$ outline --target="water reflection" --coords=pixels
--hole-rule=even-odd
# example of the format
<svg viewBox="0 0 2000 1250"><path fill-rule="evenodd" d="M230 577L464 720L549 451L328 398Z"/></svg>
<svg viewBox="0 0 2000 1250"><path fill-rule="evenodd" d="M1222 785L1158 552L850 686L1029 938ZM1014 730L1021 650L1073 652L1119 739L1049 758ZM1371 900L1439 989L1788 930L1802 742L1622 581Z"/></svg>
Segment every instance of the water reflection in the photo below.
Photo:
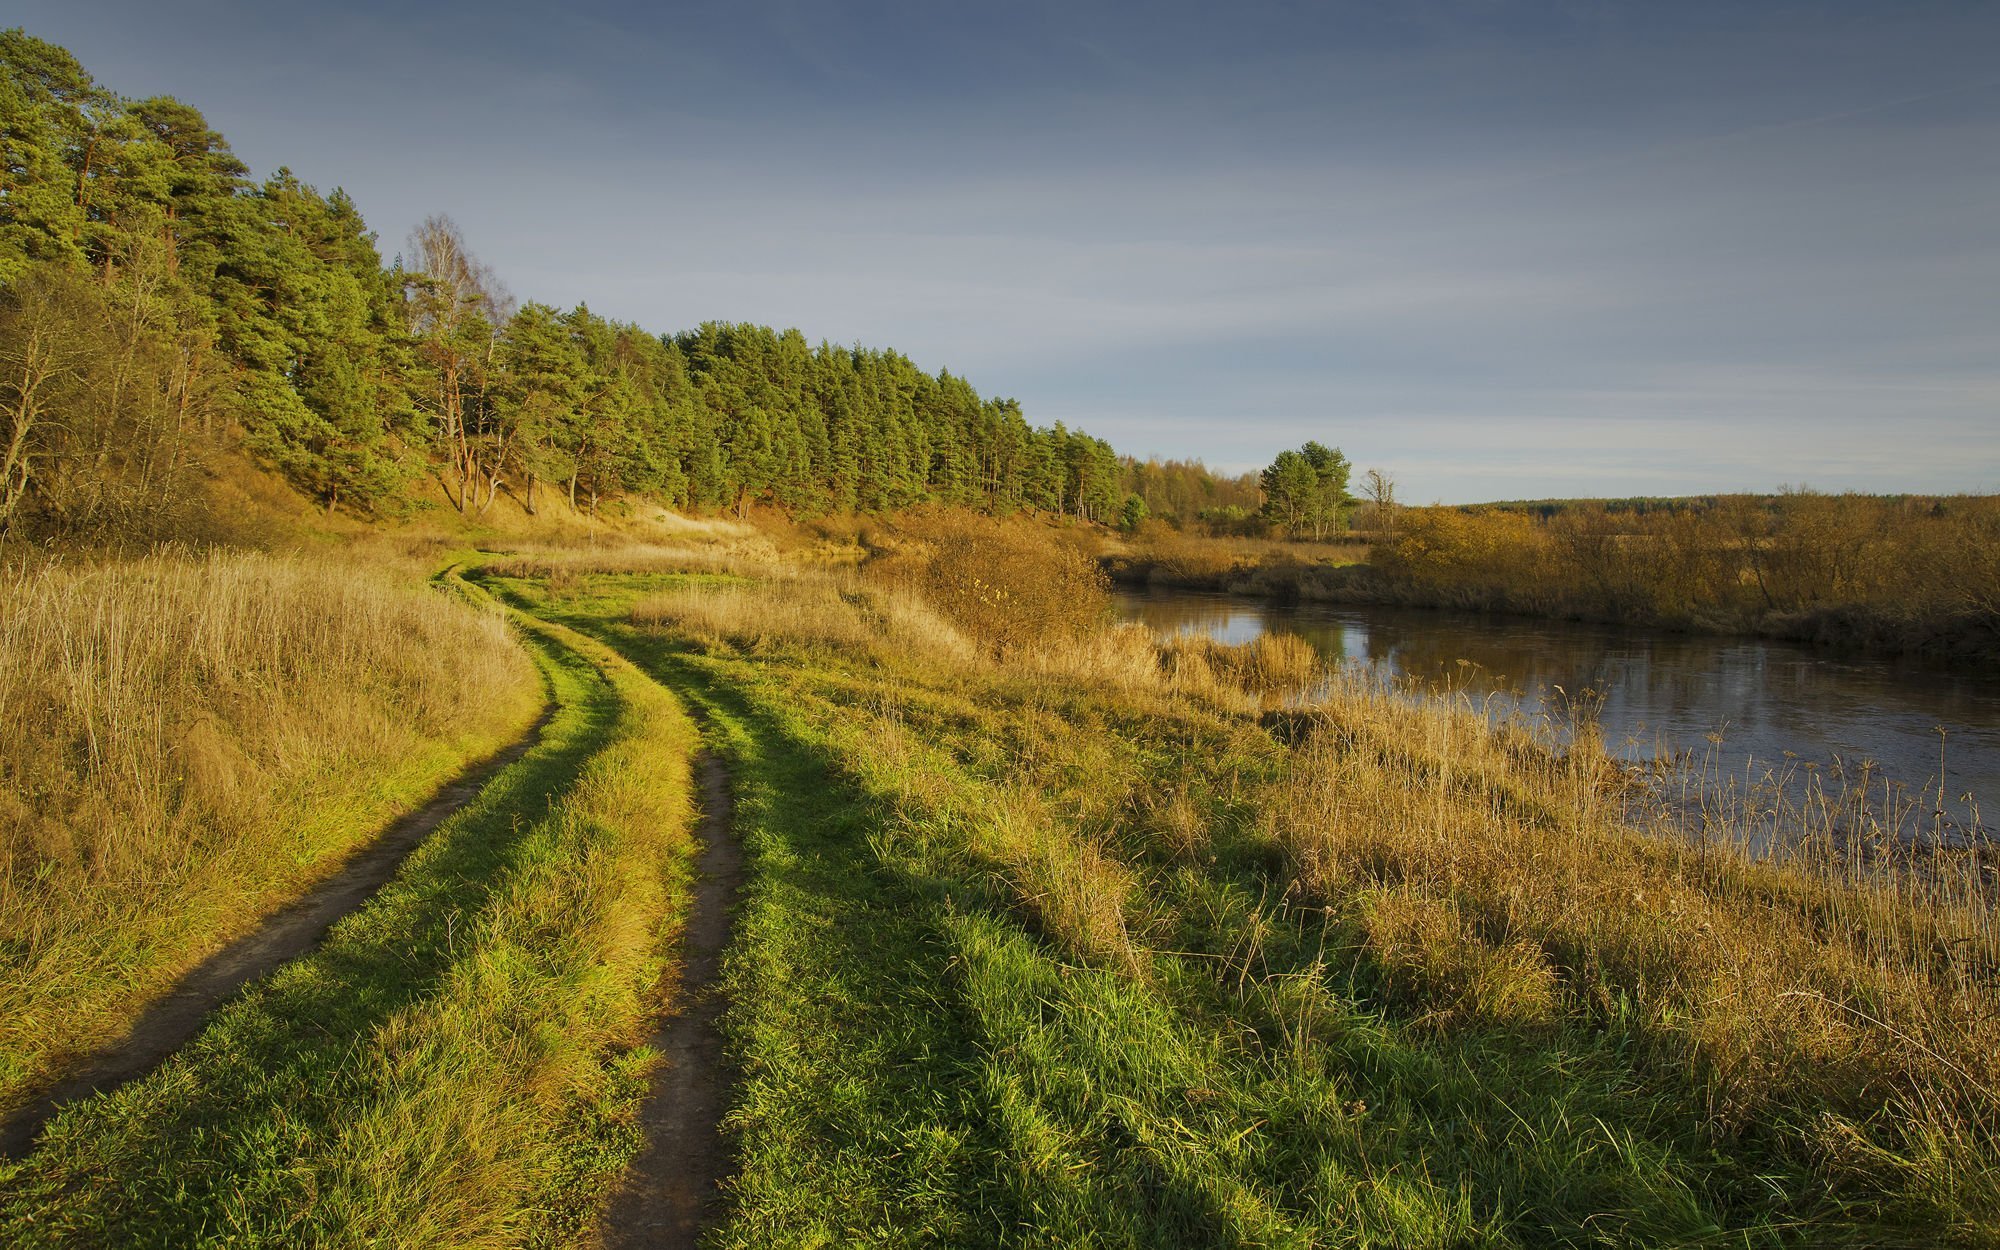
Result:
<svg viewBox="0 0 2000 1250"><path fill-rule="evenodd" d="M1587 690L1603 700L1600 721L1606 745L1627 760L1644 764L1664 752L1689 752L1753 783L1771 771L1807 772L1806 765L1852 778L1868 760L1875 785L1897 784L1938 794L1941 745L1947 817L1962 827L1978 827L1977 795L2000 796L2000 681L1970 676L1938 663L1836 656L1802 645L1441 612L1324 605L1285 606L1190 592L1150 591L1121 594L1121 613L1163 632L1196 631L1236 644L1268 631L1298 634L1330 662L1364 665L1376 675L1462 690L1500 714L1535 715Z"/></svg>

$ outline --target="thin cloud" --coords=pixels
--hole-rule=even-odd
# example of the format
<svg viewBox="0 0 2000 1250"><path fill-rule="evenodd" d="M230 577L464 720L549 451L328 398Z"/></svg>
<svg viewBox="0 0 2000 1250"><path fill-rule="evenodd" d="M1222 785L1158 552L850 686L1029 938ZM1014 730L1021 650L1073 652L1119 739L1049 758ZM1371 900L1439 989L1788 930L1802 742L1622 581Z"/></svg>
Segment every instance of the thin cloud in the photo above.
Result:
<svg viewBox="0 0 2000 1250"><path fill-rule="evenodd" d="M1029 4L989 10L904 4L288 6L19 2L15 22L71 48L108 84L132 94L170 92L201 106L253 164L352 192L391 255L422 216L448 210L517 292L672 330L714 317L799 325L811 338L887 345L1131 449L1250 466L1309 436L1396 471L1411 499L1768 487L1797 479L1875 489L1974 490L2000 482L1992 344L2000 339L2000 263L1989 207L2000 199L2000 78L1990 72L2000 10L1944 5L1244 6L1220 24L1209 5Z"/></svg>

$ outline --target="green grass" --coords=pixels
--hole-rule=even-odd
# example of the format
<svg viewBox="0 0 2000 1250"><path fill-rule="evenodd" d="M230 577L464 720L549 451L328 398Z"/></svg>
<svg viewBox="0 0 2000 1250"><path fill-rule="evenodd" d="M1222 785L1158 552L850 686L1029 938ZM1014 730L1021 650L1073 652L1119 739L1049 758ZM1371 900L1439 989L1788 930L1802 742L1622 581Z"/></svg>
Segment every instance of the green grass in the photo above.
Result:
<svg viewBox="0 0 2000 1250"><path fill-rule="evenodd" d="M1921 1158L1892 1112L1859 1121L1811 1087L1720 1083L1656 986L1602 950L1556 962L1525 904L1516 928L1480 929L1483 880L1459 880L1458 849L1394 831L1333 846L1356 860L1304 864L1325 824L1313 785L1373 786L1354 811L1395 819L1436 795L1438 820L1507 807L1504 771L1450 780L1415 740L1399 755L1355 725L1341 757L1281 744L1252 717L1159 683L984 661L904 607L891 646L855 623L887 616L858 582L822 585L761 626L686 633L631 624L642 594L724 584L708 576L572 574L561 582L490 578L532 632L561 709L541 744L426 843L395 881L316 951L253 988L160 1073L61 1115L37 1155L0 1176L0 1244L563 1245L586 1242L607 1190L636 1147L633 1113L651 1057L632 1046L686 895L691 708L731 770L748 877L725 967L735 1169L713 1245L1240 1246L1992 1245L1978 1160ZM1589 852L1597 871L1622 870L1614 848ZM1720 1109L1716 1092L1747 1088L1757 1097Z"/></svg>
<svg viewBox="0 0 2000 1250"><path fill-rule="evenodd" d="M0 1175L0 1242L10 1245L566 1245L582 1234L637 1141L630 1123L651 1057L635 1048L687 889L692 727L672 697L589 642L540 627L531 638L559 707L538 745L434 833L375 898L332 930L324 944L230 1002L198 1039L149 1077L64 1111L31 1158Z"/></svg>
<svg viewBox="0 0 2000 1250"><path fill-rule="evenodd" d="M998 675L931 670L813 645L760 644L753 653L624 625L635 591L598 577L563 597L515 587L541 610L602 637L705 710L715 742L737 767L752 880L729 969L731 1039L744 1074L734 1115L741 1165L718 1244L1271 1245L1410 1246L1935 1244L1944 1228L1933 1209L1831 1187L1782 1123L1717 1133L1697 1073L1682 1070L1621 1014L1454 1010L1365 940L1352 917L1286 898L1284 864L1255 796L1287 768L1286 752L1252 724ZM1166 835L1173 797L1196 842Z"/></svg>
<svg viewBox="0 0 2000 1250"><path fill-rule="evenodd" d="M745 1146L722 1244L937 1244L962 1240L982 1212L981 1186L957 1174L979 1155L966 1136L984 1116L958 1104L966 1086L971 1024L938 974L950 953L935 925L936 888L884 867L869 846L890 814L834 769L827 753L773 721L757 690L738 686L741 675L667 640L616 628L604 616L548 602L532 583L505 582L511 601L570 625L594 629L701 712L710 742L731 768L737 829L750 869L724 974L731 1005L724 1020L741 1081L729 1128Z"/></svg>

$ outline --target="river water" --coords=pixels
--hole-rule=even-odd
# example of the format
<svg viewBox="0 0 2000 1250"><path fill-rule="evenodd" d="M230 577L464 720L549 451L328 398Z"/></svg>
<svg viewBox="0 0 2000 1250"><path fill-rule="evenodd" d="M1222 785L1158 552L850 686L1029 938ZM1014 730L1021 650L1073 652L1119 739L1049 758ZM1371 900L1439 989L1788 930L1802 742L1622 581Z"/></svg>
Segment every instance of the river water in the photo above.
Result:
<svg viewBox="0 0 2000 1250"><path fill-rule="evenodd" d="M1756 784L1793 784L1816 774L1828 788L1861 783L1908 808L1906 818L1924 823L1942 802L1950 827L1991 831L2000 821L2000 679L1933 661L1866 657L1773 640L1687 635L1630 628L1437 611L1322 604L1281 605L1217 594L1149 589L1118 594L1120 616L1168 634L1191 630L1234 644L1268 633L1298 634L1332 664L1357 666L1384 680L1462 691L1497 715L1557 713L1566 699L1603 700L1599 723L1606 746L1625 760L1644 765L1670 754L1693 760L1713 775Z"/></svg>

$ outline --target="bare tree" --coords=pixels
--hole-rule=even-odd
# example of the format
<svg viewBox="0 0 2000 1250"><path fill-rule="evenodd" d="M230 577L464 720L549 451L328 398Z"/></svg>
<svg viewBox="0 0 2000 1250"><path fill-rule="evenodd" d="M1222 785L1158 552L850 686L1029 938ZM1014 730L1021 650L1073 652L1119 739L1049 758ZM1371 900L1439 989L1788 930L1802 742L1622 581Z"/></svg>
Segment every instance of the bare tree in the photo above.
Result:
<svg viewBox="0 0 2000 1250"><path fill-rule="evenodd" d="M0 534L32 526L50 534L139 543L173 531L201 506L197 484L221 377L204 363L213 350L212 336L183 295L167 280L163 248L144 237L115 253L117 280L105 287L59 264L31 267L0 303Z"/></svg>
<svg viewBox="0 0 2000 1250"><path fill-rule="evenodd" d="M1394 512L1397 505L1394 479L1380 468L1370 468L1363 476L1360 486L1361 494L1371 505L1373 527L1379 530L1387 531L1394 529Z"/></svg>
<svg viewBox="0 0 2000 1250"><path fill-rule="evenodd" d="M72 383L86 348L78 323L83 319L70 277L58 269L36 270L14 288L0 313L0 418L5 447L0 449L0 536L5 534L36 486L37 460L44 456L59 390Z"/></svg>
<svg viewBox="0 0 2000 1250"><path fill-rule="evenodd" d="M416 267L410 278L407 300L411 329L434 376L434 392L429 404L444 462L438 477L448 499L459 512L485 512L502 486L500 466L505 462L503 433L492 420L484 392L485 375L492 366L499 328L511 313L513 302L489 269L472 254L456 224L445 215L427 217L409 240Z"/></svg>

